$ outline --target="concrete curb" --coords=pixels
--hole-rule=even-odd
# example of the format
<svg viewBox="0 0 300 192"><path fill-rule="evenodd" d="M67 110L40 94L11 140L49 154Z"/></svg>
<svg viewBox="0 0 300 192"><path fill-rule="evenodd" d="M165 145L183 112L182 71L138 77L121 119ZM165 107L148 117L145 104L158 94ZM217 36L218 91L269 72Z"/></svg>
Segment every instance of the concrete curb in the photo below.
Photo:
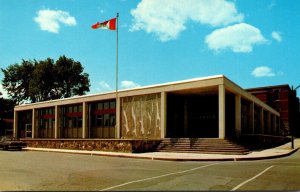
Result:
<svg viewBox="0 0 300 192"><path fill-rule="evenodd" d="M263 155L264 152L259 152L262 153L258 156L248 156L236 155L236 157L226 157L226 155L223 156L225 157L217 157L221 155L213 154L212 154L207 155L212 157L196 157L200 154L195 154L195 157L177 157L173 156L173 157L154 154L142 153L132 153L112 152L92 151L70 150L61 149L39 148L31 148L27 147L22 150L31 151L51 152L62 153L77 154L95 156L119 157L125 158L148 159L153 160L176 161L246 161L261 160L279 158L288 156L296 152L299 148L294 149L284 153L271 155L269 154ZM173 153L168 153L171 154Z"/></svg>
<svg viewBox="0 0 300 192"><path fill-rule="evenodd" d="M255 160L263 160L270 159L279 158L286 157L291 155L297 151L298 151L299 148L295 148L297 149L294 149L286 153L273 155L257 157L253 157L241 158L237 158L236 161L240 161Z"/></svg>

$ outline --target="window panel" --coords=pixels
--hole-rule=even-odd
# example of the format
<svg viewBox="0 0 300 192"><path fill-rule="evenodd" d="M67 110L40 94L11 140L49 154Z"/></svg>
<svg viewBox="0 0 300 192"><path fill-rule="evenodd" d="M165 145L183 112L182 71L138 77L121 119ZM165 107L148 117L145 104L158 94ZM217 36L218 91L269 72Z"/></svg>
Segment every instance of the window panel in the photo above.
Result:
<svg viewBox="0 0 300 192"><path fill-rule="evenodd" d="M110 114L105 114L104 117L104 126L110 126L110 122L109 119L110 121L109 115Z"/></svg>
<svg viewBox="0 0 300 192"><path fill-rule="evenodd" d="M105 102L104 105L104 109L109 109L109 102Z"/></svg>
<svg viewBox="0 0 300 192"><path fill-rule="evenodd" d="M80 128L82 127L82 117L78 117L80 118L77 118L77 127Z"/></svg>
<svg viewBox="0 0 300 192"><path fill-rule="evenodd" d="M102 102L97 104L97 108L98 110L102 110L103 108L103 103Z"/></svg>
<svg viewBox="0 0 300 192"><path fill-rule="evenodd" d="M113 102L110 102L110 109L115 109L116 108L116 104L115 101L111 101Z"/></svg>
<svg viewBox="0 0 300 192"><path fill-rule="evenodd" d="M113 114L111 114L110 117L110 126L115 126L115 124L116 116Z"/></svg>
<svg viewBox="0 0 300 192"><path fill-rule="evenodd" d="M97 115L97 122L96 126L103 126L103 115Z"/></svg>

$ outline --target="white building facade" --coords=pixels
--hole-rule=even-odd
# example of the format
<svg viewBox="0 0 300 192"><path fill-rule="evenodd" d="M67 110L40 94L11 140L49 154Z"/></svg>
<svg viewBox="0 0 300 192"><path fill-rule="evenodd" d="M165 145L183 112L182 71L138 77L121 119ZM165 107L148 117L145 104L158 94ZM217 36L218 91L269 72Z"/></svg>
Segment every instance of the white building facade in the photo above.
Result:
<svg viewBox="0 0 300 192"><path fill-rule="evenodd" d="M83 96L24 105L16 106L14 110L14 136L21 138L40 139L134 139L146 140L151 139L176 138L237 138L242 134L260 134L277 135L279 130L279 113L275 110L231 81L226 77L222 75L213 76L150 86L143 87L115 92Z"/></svg>

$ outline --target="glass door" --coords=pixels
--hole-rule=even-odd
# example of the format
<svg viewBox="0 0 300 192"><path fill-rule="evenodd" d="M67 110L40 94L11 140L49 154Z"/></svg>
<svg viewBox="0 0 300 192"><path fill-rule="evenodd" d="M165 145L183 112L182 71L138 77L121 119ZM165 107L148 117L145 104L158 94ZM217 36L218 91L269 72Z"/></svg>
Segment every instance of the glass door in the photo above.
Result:
<svg viewBox="0 0 300 192"><path fill-rule="evenodd" d="M32 138L32 124L26 124L25 127L25 137L28 138Z"/></svg>

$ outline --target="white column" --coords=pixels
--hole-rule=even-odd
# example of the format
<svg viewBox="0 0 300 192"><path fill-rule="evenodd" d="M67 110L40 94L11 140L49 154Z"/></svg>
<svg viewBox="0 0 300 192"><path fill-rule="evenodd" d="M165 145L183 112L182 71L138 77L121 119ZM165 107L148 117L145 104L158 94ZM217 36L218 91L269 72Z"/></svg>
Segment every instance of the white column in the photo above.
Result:
<svg viewBox="0 0 300 192"><path fill-rule="evenodd" d="M16 111L14 111L14 117L13 132L13 137L17 137L16 138L18 137L18 132L17 134L18 130L18 112Z"/></svg>
<svg viewBox="0 0 300 192"><path fill-rule="evenodd" d="M115 138L119 139L120 137L121 139L121 131L120 129L121 125L120 127L121 115L120 117L121 113L121 98L119 97L117 97L116 102L116 117L115 132Z"/></svg>
<svg viewBox="0 0 300 192"><path fill-rule="evenodd" d="M219 137L220 139L224 139L225 137L225 86L222 84L218 86L218 91L219 89L218 93L219 99Z"/></svg>
<svg viewBox="0 0 300 192"><path fill-rule="evenodd" d="M58 131L59 119L58 115L59 117L58 113L59 115L58 111L58 107L59 106L55 105L55 119L54 134L54 138L57 139L58 137Z"/></svg>
<svg viewBox="0 0 300 192"><path fill-rule="evenodd" d="M36 125L35 127L36 122L35 124L36 120L36 117L35 119L36 115L35 114L36 110L34 109L32 109L32 127L31 134L32 136L30 137L35 138L35 133Z"/></svg>
<svg viewBox="0 0 300 192"><path fill-rule="evenodd" d="M88 122L87 115L88 117L87 112L87 107L88 109L87 104L86 102L83 102L82 113L82 137L84 140L87 136L86 131L87 133L87 120Z"/></svg>
<svg viewBox="0 0 300 192"><path fill-rule="evenodd" d="M241 95L236 95L235 98L235 117L236 115L235 120L235 129L236 135L238 138L241 134Z"/></svg>
<svg viewBox="0 0 300 192"><path fill-rule="evenodd" d="M161 127L160 125L161 129L161 138L165 138L166 136L166 127L167 111L167 96L166 92L161 92Z"/></svg>

